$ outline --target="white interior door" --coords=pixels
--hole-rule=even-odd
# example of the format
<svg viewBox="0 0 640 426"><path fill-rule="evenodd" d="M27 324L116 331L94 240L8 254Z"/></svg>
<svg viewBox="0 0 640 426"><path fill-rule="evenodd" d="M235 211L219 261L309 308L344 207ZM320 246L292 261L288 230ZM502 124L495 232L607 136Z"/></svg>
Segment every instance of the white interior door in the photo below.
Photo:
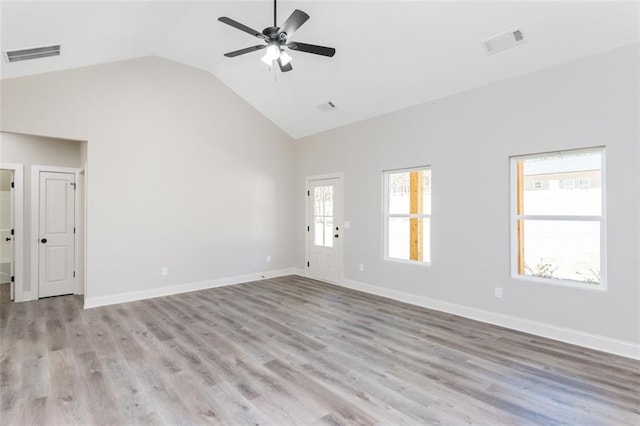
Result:
<svg viewBox="0 0 640 426"><path fill-rule="evenodd" d="M313 278L334 283L339 282L342 272L342 180L338 178L308 180L308 239L308 254L307 265L308 275Z"/></svg>
<svg viewBox="0 0 640 426"><path fill-rule="evenodd" d="M38 297L46 297L74 293L75 287L74 257L75 251L75 175L71 173L47 172L40 172L39 201L39 266L38 270L39 278Z"/></svg>

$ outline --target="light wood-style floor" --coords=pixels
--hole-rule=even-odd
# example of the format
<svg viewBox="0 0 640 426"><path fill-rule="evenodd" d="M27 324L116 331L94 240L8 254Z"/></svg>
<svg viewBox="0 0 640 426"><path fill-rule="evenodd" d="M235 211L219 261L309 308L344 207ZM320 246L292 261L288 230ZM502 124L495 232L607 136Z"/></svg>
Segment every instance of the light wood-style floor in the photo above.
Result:
<svg viewBox="0 0 640 426"><path fill-rule="evenodd" d="M300 425L379 424L450 424L522 425L527 424L640 425L640 362L613 356L357 292L295 276L264 281L82 311L80 296L67 296L17 304L8 302L6 288L1 292L0 325L2 354L0 359L1 403L1 425L125 424L296 424Z"/></svg>

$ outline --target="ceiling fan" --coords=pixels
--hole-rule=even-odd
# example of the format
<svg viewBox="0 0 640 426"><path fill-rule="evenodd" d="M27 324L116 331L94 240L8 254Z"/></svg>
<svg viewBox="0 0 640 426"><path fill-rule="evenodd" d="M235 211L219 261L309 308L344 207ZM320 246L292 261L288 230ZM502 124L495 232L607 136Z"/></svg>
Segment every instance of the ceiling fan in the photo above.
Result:
<svg viewBox="0 0 640 426"><path fill-rule="evenodd" d="M277 61L279 67L282 72L287 72L293 69L291 64L292 58L285 49L285 47L291 50L310 53L329 57L333 57L335 53L335 49L333 48L309 44L290 40L291 35L309 19L309 15L300 10L296 9L279 28L276 22L277 5L275 0L274 1L274 22L273 26L265 28L261 33L230 18L226 17L222 17L218 18L219 21L252 35L264 41L265 43L230 52L223 54L227 57L234 57L266 48L266 54L260 59L271 67L273 65L273 61Z"/></svg>

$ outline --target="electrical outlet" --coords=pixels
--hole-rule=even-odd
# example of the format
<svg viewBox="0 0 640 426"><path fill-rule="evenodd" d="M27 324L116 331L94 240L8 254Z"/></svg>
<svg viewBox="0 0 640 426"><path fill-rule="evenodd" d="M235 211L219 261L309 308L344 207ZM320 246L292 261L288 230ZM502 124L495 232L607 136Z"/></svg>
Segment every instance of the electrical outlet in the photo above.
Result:
<svg viewBox="0 0 640 426"><path fill-rule="evenodd" d="M271 262L271 257L272 256L268 255L266 257L266 262L269 263Z"/></svg>
<svg viewBox="0 0 640 426"><path fill-rule="evenodd" d="M502 292L502 288L498 287L495 287L494 290L494 296L497 298L502 298L503 296Z"/></svg>
<svg viewBox="0 0 640 426"><path fill-rule="evenodd" d="M364 264L359 264L359 271L362 272L364 271Z"/></svg>
<svg viewBox="0 0 640 426"><path fill-rule="evenodd" d="M168 274L168 267L162 267L161 272L162 276L167 276Z"/></svg>

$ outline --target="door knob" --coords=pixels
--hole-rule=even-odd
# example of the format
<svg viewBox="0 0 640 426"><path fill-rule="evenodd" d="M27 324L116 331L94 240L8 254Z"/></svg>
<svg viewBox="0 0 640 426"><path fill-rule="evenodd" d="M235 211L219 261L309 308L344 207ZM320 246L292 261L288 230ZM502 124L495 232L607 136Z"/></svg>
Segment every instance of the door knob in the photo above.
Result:
<svg viewBox="0 0 640 426"><path fill-rule="evenodd" d="M47 239L46 238L42 238L44 239L41 239L41 243L47 243Z"/></svg>
<svg viewBox="0 0 640 426"><path fill-rule="evenodd" d="M339 234L335 234L334 237L337 238L339 237Z"/></svg>
<svg viewBox="0 0 640 426"><path fill-rule="evenodd" d="M6 241L11 241L11 238L10 237L6 237L5 240Z"/></svg>

